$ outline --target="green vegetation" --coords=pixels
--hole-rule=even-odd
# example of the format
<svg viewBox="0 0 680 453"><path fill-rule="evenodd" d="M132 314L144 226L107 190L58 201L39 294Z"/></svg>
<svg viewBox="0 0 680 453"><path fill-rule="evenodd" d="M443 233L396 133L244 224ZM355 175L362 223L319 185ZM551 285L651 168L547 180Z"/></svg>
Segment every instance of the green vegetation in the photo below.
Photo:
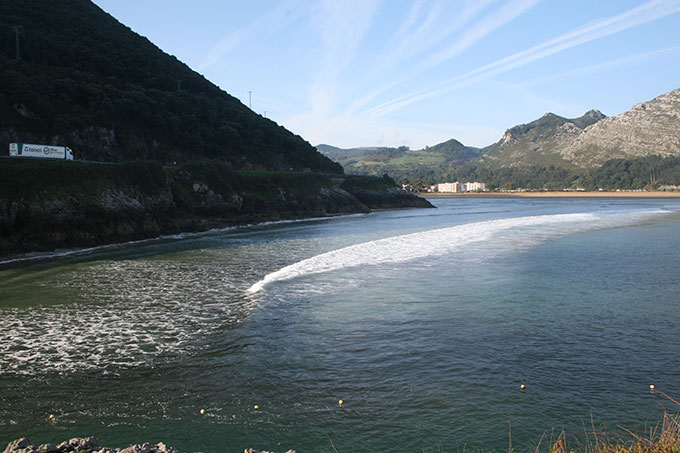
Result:
<svg viewBox="0 0 680 453"><path fill-rule="evenodd" d="M170 189L174 199L186 208L202 199L207 191L226 197L241 194L248 194L260 200L269 202L281 196L283 190L289 195L310 195L319 193L321 189L333 187L333 175L308 172L235 170L227 162L207 159L194 161L180 166L164 168L158 161L130 161L119 164L105 164L81 162L56 161L37 159L0 159L0 200L22 200L26 201L57 198L76 195L88 198L98 195L105 189L126 190L145 196L157 196ZM348 176L340 187L350 192L362 190L380 192L396 187L394 180L385 174L383 177L358 176Z"/></svg>
<svg viewBox="0 0 680 453"><path fill-rule="evenodd" d="M368 191L381 192L396 187L396 182L388 175L386 174L381 177L367 176L360 176L354 175L348 176L341 186L341 188L349 192L362 191Z"/></svg>
<svg viewBox="0 0 680 453"><path fill-rule="evenodd" d="M311 170L341 174L341 167L319 153L304 140L271 121L257 114L176 59L164 53L145 38L134 33L87 0L24 0L0 3L0 118L0 153L13 141L62 144L72 148L77 159L117 162L140 159L182 163L201 158L224 160L237 169L284 170ZM19 25L20 59L16 58L15 25Z"/></svg>
<svg viewBox="0 0 680 453"><path fill-rule="evenodd" d="M372 209L411 207L432 207L426 200L401 191L387 190L396 187L390 177L352 177L345 191L340 190L345 179L344 175L303 171L263 171L234 169L226 161L203 159L176 166L163 166L157 161L131 161L118 164L22 158L0 159L0 254L50 250L60 247L80 247L142 239L161 235L277 220L366 212Z"/></svg>
<svg viewBox="0 0 680 453"><path fill-rule="evenodd" d="M407 147L389 148L385 147L342 149L326 145L318 145L317 149L325 155L340 163L348 173L362 175L370 175L389 174L402 182L407 179L423 179L437 175L452 167L463 164L481 155L482 151L477 148L467 147L455 140L451 140L423 150L412 151Z"/></svg>
<svg viewBox="0 0 680 453"><path fill-rule="evenodd" d="M382 166L381 168L399 183L411 184L415 187L439 182L468 181L486 182L488 187L509 190L523 188L533 190L561 190L567 188L582 187L588 190L604 189L609 190L652 190L664 185L680 186L680 158L673 157L648 156L634 159L613 159L608 161L601 167L589 170L573 168L569 169L555 166L497 167L484 163L469 162L462 165L453 165L435 170L429 167L415 165L409 168Z"/></svg>
<svg viewBox="0 0 680 453"><path fill-rule="evenodd" d="M534 166L513 168L509 167L494 168L489 166L483 165L468 164L460 167L456 167L443 174L444 180L451 181L475 181L484 182L488 185L501 189L510 190L521 188L536 189L559 190L578 185L585 172L577 170L569 170L553 166L545 167Z"/></svg>
<svg viewBox="0 0 680 453"><path fill-rule="evenodd" d="M35 200L43 198L54 198L72 195L90 197L98 194L105 189L131 189L147 195L157 195L166 189L166 175L160 163L156 161L132 161L121 164L97 164L76 162L20 159L1 159L0 164L0 199L13 200Z"/></svg>
<svg viewBox="0 0 680 453"><path fill-rule="evenodd" d="M611 190L620 189L634 189L657 188L662 185L680 185L680 157L671 157L649 156L635 159L613 159L608 161L601 167L591 171L584 179L584 184L589 187L599 187Z"/></svg>
<svg viewBox="0 0 680 453"><path fill-rule="evenodd" d="M247 171L240 174L241 179L248 192L254 195L259 199L265 201L270 201L275 199L281 195L281 189L284 188L290 194L297 194L299 195L319 193L322 188L329 188L332 184L329 177L323 175L310 173L272 172L261 172Z"/></svg>

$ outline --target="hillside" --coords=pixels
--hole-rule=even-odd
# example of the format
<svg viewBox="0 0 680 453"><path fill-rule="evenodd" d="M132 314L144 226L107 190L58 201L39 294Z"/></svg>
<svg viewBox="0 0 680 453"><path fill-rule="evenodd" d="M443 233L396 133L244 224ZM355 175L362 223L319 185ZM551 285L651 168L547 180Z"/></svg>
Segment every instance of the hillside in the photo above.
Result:
<svg viewBox="0 0 680 453"><path fill-rule="evenodd" d="M186 232L198 232L217 228L271 221L368 212L372 209L388 209L414 207L433 207L425 200L402 190L389 178L348 176L310 172L233 170L226 161L198 160L172 167L164 167L157 161L129 161L122 164L110 164L32 159L0 159L0 257L17 253L118 243Z"/></svg>
<svg viewBox="0 0 680 453"><path fill-rule="evenodd" d="M263 170L306 169L341 174L341 167L320 154L307 142L273 122L257 114L175 58L163 52L145 38L134 33L88 0L23 0L0 2L0 153L6 154L9 142L16 141L66 145L73 149L77 159L114 162L138 159L154 159L164 163L187 162L197 158L219 159L230 163L234 168ZM15 43L17 30L19 39L19 56Z"/></svg>
<svg viewBox="0 0 680 453"><path fill-rule="evenodd" d="M593 109L580 118L566 119L550 113L536 121L509 129L499 142L485 149L486 153L481 161L496 167L519 167L533 165L547 166L552 165L564 168L591 169L599 167L611 159L630 159L657 156L667 157L680 155L680 88L661 95L650 101L635 105L630 110L609 118Z"/></svg>
<svg viewBox="0 0 680 453"><path fill-rule="evenodd" d="M322 152L341 163L349 174L389 174L402 183L411 183L417 186L445 181L482 181L492 186L507 188L558 189L579 186L592 188L631 189L677 186L680 182L678 178L680 149L680 88L659 96L653 100L635 105L628 112L609 118L597 110L590 110L580 117L570 119L549 113L532 122L515 126L507 130L498 142L482 149L467 147L454 139L419 151L410 151L404 148L359 148L344 150L326 145L318 146Z"/></svg>
<svg viewBox="0 0 680 453"><path fill-rule="evenodd" d="M341 166L321 154L306 141L247 108L242 103L120 23L88 0L24 0L0 2L0 157L8 154L8 142L40 143L70 146L74 152L76 162L10 158L0 159L0 255L116 243L162 235L268 221L365 212L376 209L432 206L425 200L399 189L391 178L345 177Z"/></svg>
<svg viewBox="0 0 680 453"><path fill-rule="evenodd" d="M654 155L680 157L680 88L668 93L663 94L650 101L635 105L630 110L613 117L604 119L587 128L572 140L562 144L558 151L563 158L581 167L595 167L603 164L610 159L630 159Z"/></svg>
<svg viewBox="0 0 680 453"><path fill-rule="evenodd" d="M559 167L572 168L578 165L563 156L560 151L564 144L573 140L577 137L588 127L607 117L597 110L590 110L579 118L569 119L550 113L532 122L516 126L506 131L500 141L484 149L485 155L479 160L495 167L507 167L546 166L553 165Z"/></svg>
<svg viewBox="0 0 680 453"><path fill-rule="evenodd" d="M408 147L404 146L398 148L378 147L367 147L343 149L327 145L317 145L317 149L322 153L342 165L347 173L362 175L381 175L386 173L401 181L405 179L424 178L429 175L438 174L458 165L468 162L480 156L483 151L478 148L468 147L454 139L424 149L411 151Z"/></svg>

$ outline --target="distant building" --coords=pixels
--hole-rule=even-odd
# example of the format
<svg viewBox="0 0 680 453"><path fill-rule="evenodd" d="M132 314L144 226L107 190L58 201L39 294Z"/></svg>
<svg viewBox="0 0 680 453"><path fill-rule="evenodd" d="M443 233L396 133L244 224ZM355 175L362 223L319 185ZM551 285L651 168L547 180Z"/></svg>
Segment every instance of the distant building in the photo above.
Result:
<svg viewBox="0 0 680 453"><path fill-rule="evenodd" d="M466 189L466 191L487 191L485 183L475 182L467 182L465 183Z"/></svg>
<svg viewBox="0 0 680 453"><path fill-rule="evenodd" d="M442 193L455 193L464 191L464 185L458 182L454 182L452 183L440 183L436 184L436 191Z"/></svg>
<svg viewBox="0 0 680 453"><path fill-rule="evenodd" d="M435 190L436 192L445 193L457 193L475 191L486 191L486 183L472 182L461 183L459 182L454 182L452 183L439 183L435 185L436 189Z"/></svg>

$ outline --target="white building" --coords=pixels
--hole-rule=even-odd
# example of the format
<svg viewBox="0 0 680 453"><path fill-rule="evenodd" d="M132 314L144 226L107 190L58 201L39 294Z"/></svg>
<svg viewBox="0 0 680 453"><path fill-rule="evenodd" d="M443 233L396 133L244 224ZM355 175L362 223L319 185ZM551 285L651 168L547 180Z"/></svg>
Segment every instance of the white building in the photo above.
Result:
<svg viewBox="0 0 680 453"><path fill-rule="evenodd" d="M485 183L475 182L466 182L465 185L465 191L487 191Z"/></svg>
<svg viewBox="0 0 680 453"><path fill-rule="evenodd" d="M454 193L461 192L465 191L464 184L457 182L451 183L440 183L436 184L437 188L436 191L443 193Z"/></svg>
<svg viewBox="0 0 680 453"><path fill-rule="evenodd" d="M436 192L445 193L455 193L477 191L486 191L486 183L472 182L461 183L459 182L454 182L452 183L440 183L436 184Z"/></svg>

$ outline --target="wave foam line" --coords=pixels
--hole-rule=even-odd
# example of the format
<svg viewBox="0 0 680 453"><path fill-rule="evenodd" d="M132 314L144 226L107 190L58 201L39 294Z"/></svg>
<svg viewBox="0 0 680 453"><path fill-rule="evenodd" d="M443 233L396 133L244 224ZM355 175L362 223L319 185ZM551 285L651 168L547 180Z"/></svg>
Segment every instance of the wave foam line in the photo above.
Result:
<svg viewBox="0 0 680 453"><path fill-rule="evenodd" d="M57 250L50 252L37 252L18 255L4 260L0 260L0 265L8 265L21 264L29 262L90 255L95 253L119 250L141 246L167 242L221 235L229 232L256 227L309 222L327 220L334 218L349 218L357 216L363 216L367 214L349 214L330 217L314 217L299 219L293 219L270 221L217 228L204 231L194 232L184 232L124 242L108 244L93 247L70 249Z"/></svg>
<svg viewBox="0 0 680 453"><path fill-rule="evenodd" d="M664 213L669 211L645 211L610 214L581 213L534 216L486 221L409 234L362 243L331 251L291 264L267 275L248 289L248 293L256 293L273 282L289 280L302 276L361 266L406 262L431 256L451 254L466 245L494 240L494 250L498 251L515 249L546 241L552 238L580 232L635 224L652 215Z"/></svg>

